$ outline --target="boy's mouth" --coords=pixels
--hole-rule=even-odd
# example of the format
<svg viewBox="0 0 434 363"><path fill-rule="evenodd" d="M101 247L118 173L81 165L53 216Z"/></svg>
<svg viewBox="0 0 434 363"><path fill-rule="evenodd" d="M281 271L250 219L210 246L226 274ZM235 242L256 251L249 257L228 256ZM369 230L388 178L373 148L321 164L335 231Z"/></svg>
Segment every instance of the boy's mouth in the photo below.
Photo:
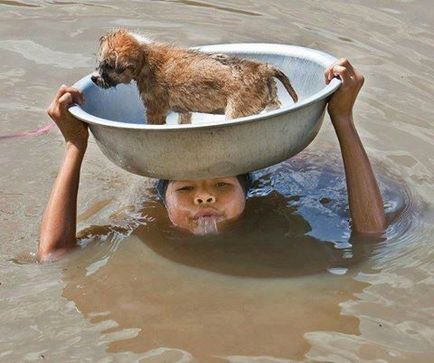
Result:
<svg viewBox="0 0 434 363"><path fill-rule="evenodd" d="M203 208L196 213L193 218L194 224L194 228L193 233L197 235L203 235L216 234L219 232L219 228L218 223L222 221L224 215L213 208Z"/></svg>
<svg viewBox="0 0 434 363"><path fill-rule="evenodd" d="M216 210L212 208L204 208L200 210L194 215L193 220L197 221L200 219L206 218L221 219L219 218L223 215Z"/></svg>
<svg viewBox="0 0 434 363"><path fill-rule="evenodd" d="M206 235L218 234L219 232L218 217L214 216L202 216L204 217L199 217L195 222L195 226L193 232L194 234L203 236Z"/></svg>

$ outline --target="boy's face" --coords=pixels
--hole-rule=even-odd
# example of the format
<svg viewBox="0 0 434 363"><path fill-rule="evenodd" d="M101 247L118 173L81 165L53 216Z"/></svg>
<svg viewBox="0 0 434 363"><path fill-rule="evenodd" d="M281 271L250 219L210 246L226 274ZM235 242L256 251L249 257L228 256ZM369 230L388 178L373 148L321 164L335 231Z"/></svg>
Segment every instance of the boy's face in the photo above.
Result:
<svg viewBox="0 0 434 363"><path fill-rule="evenodd" d="M236 176L211 179L194 180L170 181L167 188L166 195L166 206L170 220L176 226L189 231L195 234L202 234L217 233L226 221L233 220L239 217L242 213L245 207L245 197L244 192Z"/></svg>

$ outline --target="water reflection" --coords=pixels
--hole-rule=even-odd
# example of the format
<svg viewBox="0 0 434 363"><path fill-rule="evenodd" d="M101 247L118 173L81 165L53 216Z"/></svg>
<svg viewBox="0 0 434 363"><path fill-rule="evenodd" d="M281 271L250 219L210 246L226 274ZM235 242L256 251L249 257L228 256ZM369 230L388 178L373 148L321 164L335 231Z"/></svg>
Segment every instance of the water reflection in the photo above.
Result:
<svg viewBox="0 0 434 363"><path fill-rule="evenodd" d="M351 335L358 334L358 320L350 316L342 316L339 305L350 298L354 292L360 292L367 284L345 277L336 278L326 274L313 279L301 278L269 278L279 272L288 275L292 271L285 269L282 263L275 268L272 259L267 267L258 252L251 254L247 263L244 255L226 262L223 257L231 256L215 249L208 252L205 248L199 250L200 257L195 259L193 248L186 253L173 244L167 246L164 255L149 248L138 235L133 234L110 252L111 244L117 244L114 234L104 245L89 245L85 254L79 253L70 258L64 273L63 297L73 302L80 313L90 321L102 327L102 338L107 344L107 352L147 352L163 347L177 348L190 353L200 361L220 361L213 356L239 355L301 358L310 347L304 339L304 333L314 330L339 331ZM252 278L245 275L258 270L267 278ZM210 272L211 268L237 274L236 276ZM260 258L263 266L254 270L255 258ZM243 268L231 269L230 263L241 262ZM101 264L91 270L87 267L97 261Z"/></svg>
<svg viewBox="0 0 434 363"><path fill-rule="evenodd" d="M249 198L246 205L246 211L241 219L229 226L220 235L204 237L183 234L171 227L167 217L157 219L154 223L142 225L135 231L135 235L156 253L170 260L204 270L235 276L263 278L301 276L327 271L329 269L347 268L368 255L378 239L365 239L355 244L347 243L344 247L336 248L335 244L322 241L307 234L312 230L309 223L298 213L295 207L288 206L288 199L275 191L266 196Z"/></svg>
<svg viewBox="0 0 434 363"><path fill-rule="evenodd" d="M172 226L163 205L156 196L153 188L148 188L136 197L136 204L123 209L112 216L112 226L93 226L81 231L82 239L106 239L115 236L118 241L131 233L159 255L175 262L204 270L235 276L262 277L281 277L300 276L327 271L340 273L369 256L379 243L386 240L386 236L371 237L352 235L351 231L343 171L337 154L328 153L328 165L322 165L322 153L304 152L296 158L268 169L257 172L253 175L254 181L247 200L245 211L240 219L230 223L219 235L193 236ZM404 195L391 180L384 180L380 183L386 203L386 211L389 222L394 221L404 208ZM107 199L92 206L78 217L88 217L111 201ZM392 222L390 229L396 229Z"/></svg>
<svg viewBox="0 0 434 363"><path fill-rule="evenodd" d="M185 234L171 226L164 207L150 188L145 197L137 196L136 205L124 209L114 217L110 226L92 226L82 231L83 241L93 241L84 249L69 257L64 275L65 286L63 296L74 303L79 311L94 324L107 324L102 334L112 338L107 341L110 352L129 352L142 353L165 347L178 348L203 361L218 361L217 355L234 359L257 356L301 358L310 348L303 335L311 331L338 331L345 334L358 335L359 322L353 316L341 316L340 304L349 299L368 285L353 278L358 270L355 266L376 252L386 238L371 239L348 235L342 231L349 230L347 210L344 203L346 196L336 179L343 176L336 159L329 155L329 165L319 167L317 154L309 154L256 174L244 216L218 236L202 237ZM315 221L327 218L332 226L345 226L334 232L339 240L331 241L312 234ZM396 201L392 201L390 209L399 214Z"/></svg>

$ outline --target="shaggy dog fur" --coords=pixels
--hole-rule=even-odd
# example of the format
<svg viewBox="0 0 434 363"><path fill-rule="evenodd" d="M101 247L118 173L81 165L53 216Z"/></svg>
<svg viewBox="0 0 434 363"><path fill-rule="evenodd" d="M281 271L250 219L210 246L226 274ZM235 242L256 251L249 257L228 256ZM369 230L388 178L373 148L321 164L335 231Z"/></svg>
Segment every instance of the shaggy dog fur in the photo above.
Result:
<svg viewBox="0 0 434 363"><path fill-rule="evenodd" d="M139 35L120 29L103 36L100 40L98 66L91 78L94 83L103 88L109 88L121 83L128 83L135 80L146 109L146 119L149 124L164 124L169 111L179 112L179 123L189 123L191 119L191 112L225 114L226 119L233 119L258 113L265 109L278 109L281 105L277 93L277 87L273 76L281 81L292 98L296 102L297 96L288 79L280 70L268 64L221 54L208 54L193 50L179 48L156 42L149 41Z"/></svg>

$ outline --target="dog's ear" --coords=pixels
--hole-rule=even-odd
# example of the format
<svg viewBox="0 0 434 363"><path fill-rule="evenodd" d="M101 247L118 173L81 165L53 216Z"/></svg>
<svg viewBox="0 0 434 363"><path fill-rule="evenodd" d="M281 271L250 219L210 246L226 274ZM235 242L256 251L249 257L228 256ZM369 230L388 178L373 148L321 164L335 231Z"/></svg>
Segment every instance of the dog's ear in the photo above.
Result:
<svg viewBox="0 0 434 363"><path fill-rule="evenodd" d="M99 38L99 43L101 44L107 39L107 35L104 35Z"/></svg>
<svg viewBox="0 0 434 363"><path fill-rule="evenodd" d="M139 64L140 69L144 67L148 62L147 52L146 54L146 52L142 52L139 59L140 63Z"/></svg>

